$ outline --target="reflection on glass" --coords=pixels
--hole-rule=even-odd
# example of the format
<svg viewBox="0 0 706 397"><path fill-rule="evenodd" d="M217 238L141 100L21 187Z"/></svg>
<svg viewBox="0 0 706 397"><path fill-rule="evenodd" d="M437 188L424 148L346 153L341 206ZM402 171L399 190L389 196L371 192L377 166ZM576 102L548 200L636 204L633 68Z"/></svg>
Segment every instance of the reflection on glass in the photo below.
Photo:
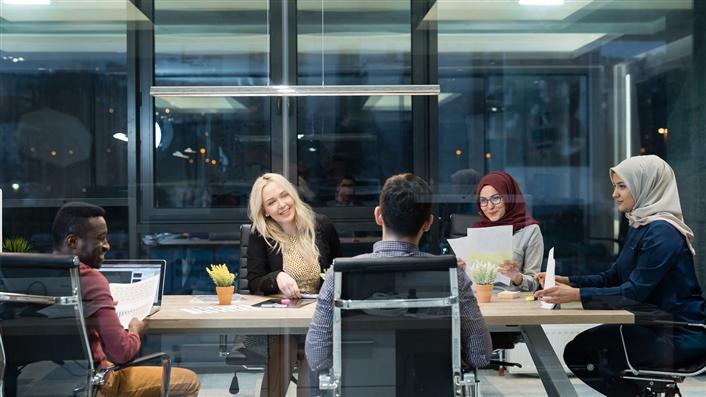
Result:
<svg viewBox="0 0 706 397"><path fill-rule="evenodd" d="M527 196L530 209L541 225L546 245L555 247L560 273L571 274L600 271L612 261L618 230L611 203L607 171L628 153L669 155L667 122L684 124L686 130L694 128L679 118L670 118L673 105L682 112L691 105L681 92L684 76L688 74L695 55L690 44L694 27L693 1L658 0L639 4L629 1L576 1L553 7L523 6L516 2L437 2L436 13L430 13L424 19L438 23L439 79L442 93L459 94L454 99L439 102L438 191L455 195L455 201L440 206L442 216L457 212L474 214L477 210L468 197L473 194L479 177L493 170L506 170L517 179Z"/></svg>
<svg viewBox="0 0 706 397"><path fill-rule="evenodd" d="M297 135L299 186L300 192L306 200L315 205L340 206L375 205L382 185L388 176L412 170L411 108L404 97L352 97L326 98L308 97L299 99L298 137Z"/></svg>
<svg viewBox="0 0 706 397"><path fill-rule="evenodd" d="M155 0L155 85L266 85L268 81L268 59L269 49L268 26L268 1L252 0L223 1L219 0L183 1L178 0Z"/></svg>
<svg viewBox="0 0 706 397"><path fill-rule="evenodd" d="M269 98L228 98L222 97L204 98L170 97L155 99L155 131L154 204L156 208L193 208L246 207L252 182L270 168Z"/></svg>
<svg viewBox="0 0 706 397"><path fill-rule="evenodd" d="M127 145L112 138L114 133L127 131L127 89L125 5L106 4L92 2L84 6L80 17L70 12L71 6L64 3L28 10L28 6L3 4L0 8L0 105L0 186L6 199L122 198L127 196ZM81 28L68 27L72 23L79 25L73 18L80 20Z"/></svg>
<svg viewBox="0 0 706 397"><path fill-rule="evenodd" d="M359 85L388 84L411 84L411 28L409 3L396 0L364 1L337 1L299 0L297 4L298 60L298 84Z"/></svg>
<svg viewBox="0 0 706 397"><path fill-rule="evenodd" d="M403 96L370 97L300 98L297 103L298 178L300 194L312 204L333 207L375 205L382 183L391 175L412 169L411 98ZM298 84L359 85L411 83L411 29L409 3L386 0L371 2L322 2L318 0L301 0L297 2L298 62Z"/></svg>

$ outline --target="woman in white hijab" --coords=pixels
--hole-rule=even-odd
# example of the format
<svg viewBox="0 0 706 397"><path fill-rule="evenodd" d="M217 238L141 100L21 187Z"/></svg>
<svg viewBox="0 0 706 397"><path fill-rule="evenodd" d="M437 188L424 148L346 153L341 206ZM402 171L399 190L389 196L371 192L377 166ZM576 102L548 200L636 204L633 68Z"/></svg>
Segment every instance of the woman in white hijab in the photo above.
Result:
<svg viewBox="0 0 706 397"><path fill-rule="evenodd" d="M630 225L623 247L615 263L607 270L599 274L586 276L556 277L557 286L536 292L535 296L549 303L582 302L584 309L628 309L640 316L684 323L706 324L706 305L696 277L693 258L695 254L693 243L694 235L683 219L675 176L670 166L656 155L631 157L610 169L610 177L614 188L612 196L620 212L625 213ZM603 325L583 332L567 345L563 356L568 367L588 385L607 396L634 396L640 393L637 384L619 377L620 372L628 368L621 342L620 325ZM669 368L685 366L703 358L706 353L706 334L702 328L685 326L625 325L622 330L631 364L637 368ZM544 273L538 276L543 283Z"/></svg>

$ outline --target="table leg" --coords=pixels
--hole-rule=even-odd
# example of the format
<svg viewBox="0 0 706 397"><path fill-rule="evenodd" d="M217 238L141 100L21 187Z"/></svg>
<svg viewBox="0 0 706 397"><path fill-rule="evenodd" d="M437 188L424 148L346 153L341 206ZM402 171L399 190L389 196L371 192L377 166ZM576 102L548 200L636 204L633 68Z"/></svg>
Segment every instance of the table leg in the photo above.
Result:
<svg viewBox="0 0 706 397"><path fill-rule="evenodd" d="M577 396L575 389L569 380L567 375L562 366L561 362L556 355L541 325L526 325L520 327L530 354L547 393L549 397L558 397Z"/></svg>

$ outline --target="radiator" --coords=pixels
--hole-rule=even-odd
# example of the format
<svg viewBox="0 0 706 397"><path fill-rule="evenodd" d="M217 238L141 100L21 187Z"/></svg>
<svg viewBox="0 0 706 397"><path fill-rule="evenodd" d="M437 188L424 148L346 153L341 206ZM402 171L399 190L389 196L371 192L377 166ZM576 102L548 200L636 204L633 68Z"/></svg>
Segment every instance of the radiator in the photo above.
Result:
<svg viewBox="0 0 706 397"><path fill-rule="evenodd" d="M561 362L564 369L567 373L571 373L563 360L563 354L565 346L577 335L584 330L597 326L599 324L581 324L579 325L544 325L542 326L557 356ZM528 350L525 343L517 343L514 349L508 349L504 350L505 361L520 363L523 368L512 367L508 368L508 372L522 374L536 374L537 370Z"/></svg>

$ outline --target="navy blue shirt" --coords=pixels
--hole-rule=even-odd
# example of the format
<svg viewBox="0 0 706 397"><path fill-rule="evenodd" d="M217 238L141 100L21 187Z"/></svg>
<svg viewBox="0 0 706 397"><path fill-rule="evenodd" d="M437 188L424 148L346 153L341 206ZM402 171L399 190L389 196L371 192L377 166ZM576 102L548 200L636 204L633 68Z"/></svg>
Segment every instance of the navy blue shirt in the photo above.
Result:
<svg viewBox="0 0 706 397"><path fill-rule="evenodd" d="M570 281L573 286L581 288L580 293L583 307L587 309L635 309L642 310L646 307L652 307L657 312L668 313L673 321L704 324L706 319L706 305L696 277L693 258L684 236L667 221L656 221L637 228L630 228L626 236L625 244L613 266L600 274L595 275L570 277ZM676 333L693 333L697 329L692 328L678 330Z"/></svg>

